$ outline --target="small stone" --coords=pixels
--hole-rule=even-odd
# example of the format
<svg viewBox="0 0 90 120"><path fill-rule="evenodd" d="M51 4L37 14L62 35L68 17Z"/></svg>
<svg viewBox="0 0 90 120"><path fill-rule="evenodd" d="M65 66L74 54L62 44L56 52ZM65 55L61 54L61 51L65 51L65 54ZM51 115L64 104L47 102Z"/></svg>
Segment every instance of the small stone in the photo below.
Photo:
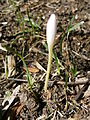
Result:
<svg viewBox="0 0 90 120"><path fill-rule="evenodd" d="M75 19L77 20L78 19L78 15L76 13Z"/></svg>
<svg viewBox="0 0 90 120"><path fill-rule="evenodd" d="M2 25L7 25L8 22L2 22Z"/></svg>

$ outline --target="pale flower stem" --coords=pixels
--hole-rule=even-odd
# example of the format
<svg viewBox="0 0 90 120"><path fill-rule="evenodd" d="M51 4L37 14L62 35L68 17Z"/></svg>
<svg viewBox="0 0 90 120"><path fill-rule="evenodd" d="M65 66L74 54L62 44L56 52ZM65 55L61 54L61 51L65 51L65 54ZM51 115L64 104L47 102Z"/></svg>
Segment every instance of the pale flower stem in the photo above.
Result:
<svg viewBox="0 0 90 120"><path fill-rule="evenodd" d="M49 53L48 58L49 56L48 60L49 59L48 63L47 72L45 83L44 87L44 91L47 92L48 83L50 71L52 59L52 47L53 49L52 45L49 49Z"/></svg>

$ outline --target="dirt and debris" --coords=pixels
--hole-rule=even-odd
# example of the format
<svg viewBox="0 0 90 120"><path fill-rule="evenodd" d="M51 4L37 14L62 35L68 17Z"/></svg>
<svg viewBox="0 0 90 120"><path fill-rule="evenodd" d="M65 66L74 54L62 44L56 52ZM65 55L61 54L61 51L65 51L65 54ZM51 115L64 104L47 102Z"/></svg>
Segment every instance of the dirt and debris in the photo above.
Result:
<svg viewBox="0 0 90 120"><path fill-rule="evenodd" d="M90 120L90 1L88 0L37 0L0 0L0 120L68 120ZM49 16L53 13L56 15L57 23L56 43L54 46L54 53L56 53L58 60L54 56L52 62L50 76L48 86L48 90L45 94L43 88L46 74L48 59L48 52L46 44L46 26ZM76 29L70 32L69 36L65 36L62 45L62 55L60 49L60 41L63 34L67 29L69 24L73 17L74 15L74 20L72 26L76 25L78 23L82 22L83 24ZM9 69L7 60L8 56L12 56L14 60L13 70L11 69L10 73L8 76ZM33 82L31 83L27 80L28 78L25 70L26 70L25 63L30 74L29 78ZM34 85L30 88L30 84ZM16 73L12 74L14 70ZM58 61L59 59L59 65Z"/></svg>

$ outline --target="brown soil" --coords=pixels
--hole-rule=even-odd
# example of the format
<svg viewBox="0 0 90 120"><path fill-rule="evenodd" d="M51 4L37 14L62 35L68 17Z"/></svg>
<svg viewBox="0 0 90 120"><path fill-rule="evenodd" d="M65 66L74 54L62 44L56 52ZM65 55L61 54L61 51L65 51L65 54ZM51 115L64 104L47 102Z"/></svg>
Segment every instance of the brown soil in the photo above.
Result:
<svg viewBox="0 0 90 120"><path fill-rule="evenodd" d="M8 1L1 0L0 3L0 43L7 48L13 48L13 51L18 51L20 54L23 49L23 42L25 51L24 53L25 61L30 72L31 77L34 82L34 86L33 86L32 90L29 89L25 71L22 61L12 51L8 49L7 53L0 49L0 120L41 120L89 120L90 118L90 59L90 0L45 0L47 1L41 0L20 0L16 2L17 6L16 10L13 5ZM56 36L57 42L54 47L54 51L59 59L64 68L64 69L60 68L60 74L58 75L56 71L56 62L54 58L52 62L50 77L48 85L48 89L47 93L44 93L43 88L46 74L44 73L47 68L48 57L48 53L43 44L46 42L46 26L49 16L53 13L55 13L57 20L57 34ZM27 8L28 9L31 19L33 18L37 24L40 20L40 28L38 31L36 28L36 33L41 37L34 37L32 29L25 21L24 27L28 26L30 30L30 34L23 33L23 27L20 28L17 13L18 10L27 19L26 13ZM12 77L5 79L4 59L6 54L8 55L12 54L15 58L16 66L16 74ZM84 24L80 26L76 29L70 33L68 39L65 36L63 43L62 56L60 50L60 40L63 33L61 27L66 30L74 14L75 20L74 18L73 26L78 23L84 20ZM6 97L10 97L9 93L12 94L16 87L20 86L19 90L16 95L17 96L12 95L11 99L13 99L10 105L7 109L4 109L10 101L10 99L6 101L7 102L2 106L3 101L6 100ZM77 76L75 77L71 74L70 70L70 66L77 66ZM68 80L67 91L65 88L65 83L66 73L68 76ZM38 62L42 66L44 70L43 69L35 63ZM74 82L77 82L76 86Z"/></svg>

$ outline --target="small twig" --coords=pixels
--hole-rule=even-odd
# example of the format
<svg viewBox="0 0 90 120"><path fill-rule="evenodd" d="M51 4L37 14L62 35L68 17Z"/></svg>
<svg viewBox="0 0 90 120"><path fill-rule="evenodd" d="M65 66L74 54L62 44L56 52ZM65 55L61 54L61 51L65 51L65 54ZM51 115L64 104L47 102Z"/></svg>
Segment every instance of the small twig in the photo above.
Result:
<svg viewBox="0 0 90 120"><path fill-rule="evenodd" d="M60 117L63 117L63 114L59 111L56 112L58 113Z"/></svg>
<svg viewBox="0 0 90 120"><path fill-rule="evenodd" d="M90 58L86 57L85 55L81 55L76 52L72 50L73 53L83 59L90 61Z"/></svg>
<svg viewBox="0 0 90 120"><path fill-rule="evenodd" d="M77 85L81 85L85 84L88 80L84 81L80 81L72 82L67 82L67 85L70 86ZM57 83L57 84L64 85L65 85L65 82L61 81L60 81L58 82ZM90 85L90 81L88 84Z"/></svg>
<svg viewBox="0 0 90 120"><path fill-rule="evenodd" d="M22 79L12 78L8 78L8 80L13 81L19 82L23 82L27 83L29 81Z"/></svg>
<svg viewBox="0 0 90 120"><path fill-rule="evenodd" d="M56 113L56 109L53 116L54 117L50 120L55 120Z"/></svg>
<svg viewBox="0 0 90 120"><path fill-rule="evenodd" d="M56 7L49 6L47 3L46 6L47 7L51 9L55 9Z"/></svg>
<svg viewBox="0 0 90 120"><path fill-rule="evenodd" d="M42 3L36 6L31 8L31 10L37 9L38 8L44 4L44 2L42 2Z"/></svg>
<svg viewBox="0 0 90 120"><path fill-rule="evenodd" d="M3 47L1 43L0 44L0 49L3 51L7 52L6 48Z"/></svg>
<svg viewBox="0 0 90 120"><path fill-rule="evenodd" d="M5 84L7 81L4 80L6 79L4 79L0 81L0 85Z"/></svg>
<svg viewBox="0 0 90 120"><path fill-rule="evenodd" d="M41 63L40 65L36 60L35 63L35 64L37 67L38 68L41 70L43 70L46 74L46 71L42 65L41 67Z"/></svg>
<svg viewBox="0 0 90 120"><path fill-rule="evenodd" d="M36 48L33 48L32 50L33 52L37 52L47 56L48 54L43 52L40 50Z"/></svg>
<svg viewBox="0 0 90 120"><path fill-rule="evenodd" d="M23 72L18 77L14 79L14 78L7 78L7 80L10 80L11 82L6 85L5 88L8 88L13 85L15 82L18 82L23 79L18 79L19 78L25 73ZM22 81L22 82L25 82L25 81ZM15 79L17 79L15 80ZM27 80L26 80L27 81Z"/></svg>
<svg viewBox="0 0 90 120"><path fill-rule="evenodd" d="M85 92L88 88L90 83L90 80L87 80L84 85L77 94L75 98L76 101L80 100L83 96Z"/></svg>

